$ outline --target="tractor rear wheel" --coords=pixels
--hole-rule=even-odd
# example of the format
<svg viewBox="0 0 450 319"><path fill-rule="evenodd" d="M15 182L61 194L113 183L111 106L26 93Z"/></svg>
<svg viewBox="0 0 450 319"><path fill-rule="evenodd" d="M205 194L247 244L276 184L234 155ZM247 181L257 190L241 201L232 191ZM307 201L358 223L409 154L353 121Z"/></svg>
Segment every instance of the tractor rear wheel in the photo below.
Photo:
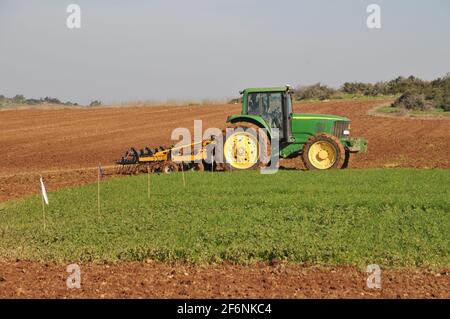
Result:
<svg viewBox="0 0 450 319"><path fill-rule="evenodd" d="M247 170L254 169L266 165L262 159L270 159L270 140L266 134L259 134L260 127L254 124L246 122L239 122L227 128L236 130L227 138L225 130L224 137L223 151L224 159L224 166L225 170ZM263 140L259 141L258 137Z"/></svg>
<svg viewBox="0 0 450 319"><path fill-rule="evenodd" d="M312 170L323 170L341 168L345 163L345 159L346 153L344 147L336 137L325 133L321 133L310 138L304 146L302 154L302 159L307 169Z"/></svg>

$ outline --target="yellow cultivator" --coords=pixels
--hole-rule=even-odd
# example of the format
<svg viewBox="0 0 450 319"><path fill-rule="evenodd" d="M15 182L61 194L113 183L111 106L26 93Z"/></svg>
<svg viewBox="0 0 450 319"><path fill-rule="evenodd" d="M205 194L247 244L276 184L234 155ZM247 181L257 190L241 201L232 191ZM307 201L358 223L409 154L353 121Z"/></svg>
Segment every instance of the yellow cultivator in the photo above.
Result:
<svg viewBox="0 0 450 319"><path fill-rule="evenodd" d="M134 148L129 149L121 160L117 161L116 164L120 165L118 169L118 173L123 174L136 174L140 172L162 172L166 173L175 172L181 169L182 164L184 169L203 171L205 167L204 162L207 157L207 146L214 142L211 140L205 140L200 142L174 147L165 148L160 146L159 148L151 149L147 147L138 151ZM183 154L185 150L190 150L187 154Z"/></svg>

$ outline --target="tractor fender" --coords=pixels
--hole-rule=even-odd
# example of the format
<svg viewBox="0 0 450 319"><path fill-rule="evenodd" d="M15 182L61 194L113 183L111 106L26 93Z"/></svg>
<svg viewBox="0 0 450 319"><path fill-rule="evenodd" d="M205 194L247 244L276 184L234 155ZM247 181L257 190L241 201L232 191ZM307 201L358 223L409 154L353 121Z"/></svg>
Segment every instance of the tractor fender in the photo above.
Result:
<svg viewBox="0 0 450 319"><path fill-rule="evenodd" d="M257 126L266 130L268 135L269 139L271 138L271 131L267 123L264 119L259 116L247 115L237 115L228 117L226 122L229 123L234 124L238 122L248 122L257 125Z"/></svg>

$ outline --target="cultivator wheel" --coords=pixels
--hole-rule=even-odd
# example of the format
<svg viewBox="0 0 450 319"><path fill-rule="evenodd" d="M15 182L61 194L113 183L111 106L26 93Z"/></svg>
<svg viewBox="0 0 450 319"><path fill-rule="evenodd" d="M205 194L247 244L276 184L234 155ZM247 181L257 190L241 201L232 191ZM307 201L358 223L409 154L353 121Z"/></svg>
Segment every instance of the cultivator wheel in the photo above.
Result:
<svg viewBox="0 0 450 319"><path fill-rule="evenodd" d="M128 165L137 164L139 160L139 153L133 148L131 148L131 149L127 151L123 157L118 161L116 161L116 164L126 166L124 165Z"/></svg>
<svg viewBox="0 0 450 319"><path fill-rule="evenodd" d="M125 165L122 170L121 174L128 175L135 175L138 171L139 164L133 164L131 165Z"/></svg>
<svg viewBox="0 0 450 319"><path fill-rule="evenodd" d="M205 169L205 167L203 163L201 162L199 163L195 163L190 166L190 170L193 171L204 171Z"/></svg>
<svg viewBox="0 0 450 319"><path fill-rule="evenodd" d="M153 164L147 163L149 164L144 164L143 167L143 172L146 173L151 173L155 172L155 166Z"/></svg>
<svg viewBox="0 0 450 319"><path fill-rule="evenodd" d="M162 172L166 174L169 174L174 172L178 172L179 170L179 168L177 164L172 162L166 162L162 167Z"/></svg>

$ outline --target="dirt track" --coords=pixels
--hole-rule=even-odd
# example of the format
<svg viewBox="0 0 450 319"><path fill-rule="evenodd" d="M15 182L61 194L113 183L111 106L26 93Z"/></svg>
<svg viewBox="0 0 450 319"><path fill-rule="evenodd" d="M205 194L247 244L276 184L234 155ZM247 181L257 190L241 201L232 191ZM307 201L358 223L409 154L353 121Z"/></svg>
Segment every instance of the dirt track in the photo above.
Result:
<svg viewBox="0 0 450 319"><path fill-rule="evenodd" d="M36 180L40 173L44 176L50 189L90 182L96 178L95 168L97 164L110 165L131 146L141 147L148 146L171 145L170 135L173 128L178 127L192 128L194 119L203 119L203 128L212 127L223 128L228 115L240 113L240 105L214 105L210 106L136 107L84 109L36 110L9 110L0 112L0 148L2 152L2 161L0 161L0 201L36 193L38 189L29 187L27 182ZM301 104L294 107L297 112L327 113L348 116L352 121L352 135L366 137L369 141L369 152L352 159L350 167L355 168L380 167L395 167L450 168L450 121L445 119L428 120L420 120L374 117L367 114L372 107L387 101L367 101L361 102L335 101L329 102ZM294 160L285 165L298 166L302 164Z"/></svg>
<svg viewBox="0 0 450 319"><path fill-rule="evenodd" d="M450 298L449 272L411 271L383 271L381 275L382 289L369 289L366 285L368 274L351 267L340 267L324 269L283 264L270 265L257 265L250 267L229 265L207 266L170 265L155 263L123 263L116 265L80 265L81 275L81 289L68 289L66 285L67 276L66 265L45 264L19 262L11 264L0 263L0 298L15 298L19 297L36 298L44 297L53 298L190 298L362 298Z"/></svg>

